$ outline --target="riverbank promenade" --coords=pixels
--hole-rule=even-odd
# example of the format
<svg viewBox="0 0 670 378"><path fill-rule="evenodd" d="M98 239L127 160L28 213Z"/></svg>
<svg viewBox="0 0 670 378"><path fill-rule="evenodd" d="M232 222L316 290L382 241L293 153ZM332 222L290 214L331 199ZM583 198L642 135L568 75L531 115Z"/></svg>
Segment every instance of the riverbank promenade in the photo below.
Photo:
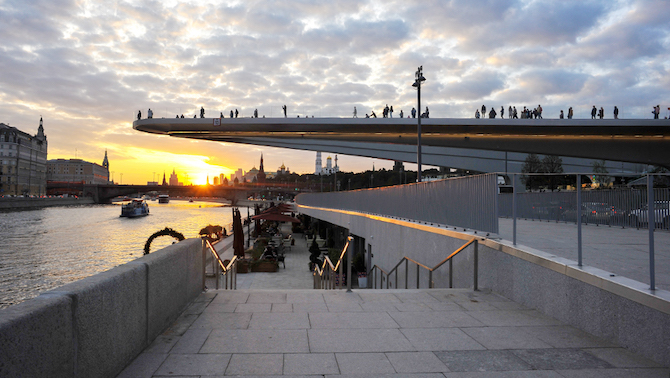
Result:
<svg viewBox="0 0 670 378"><path fill-rule="evenodd" d="M282 268L276 273L254 273L238 276L238 291L210 290L204 293L185 310L174 324L161 335L121 373L118 377L156 377L269 376L300 377L318 376L340 377L668 377L670 370L624 349L487 291L473 291L468 289L380 290L355 289L350 294L343 290L311 290L312 278L307 268L308 242L297 236L296 243L286 255L286 269ZM291 289L305 284L306 289Z"/></svg>

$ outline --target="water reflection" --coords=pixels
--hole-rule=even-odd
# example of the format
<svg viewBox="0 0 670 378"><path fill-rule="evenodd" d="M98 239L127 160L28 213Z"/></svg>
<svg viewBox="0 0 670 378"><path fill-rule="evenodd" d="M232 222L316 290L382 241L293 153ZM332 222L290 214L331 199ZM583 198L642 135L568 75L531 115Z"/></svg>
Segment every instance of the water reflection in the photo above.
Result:
<svg viewBox="0 0 670 378"><path fill-rule="evenodd" d="M144 245L149 236L165 227L169 227L184 234L188 238L197 237L199 230L209 224L218 224L230 230L232 219L231 208L216 203L179 201L172 200L167 204L150 203L150 216L136 218L120 218L120 205L99 205L68 207L58 207L35 210L3 213L0 219L0 309L36 296L41 292L104 271L142 256ZM167 237L159 237L152 242L151 250L155 251L172 243L174 239Z"/></svg>

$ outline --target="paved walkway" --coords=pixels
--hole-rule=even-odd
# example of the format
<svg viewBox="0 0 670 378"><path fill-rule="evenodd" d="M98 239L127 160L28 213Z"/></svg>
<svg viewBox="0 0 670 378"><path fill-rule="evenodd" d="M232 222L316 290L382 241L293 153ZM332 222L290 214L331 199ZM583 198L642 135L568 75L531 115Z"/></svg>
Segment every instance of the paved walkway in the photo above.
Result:
<svg viewBox="0 0 670 378"><path fill-rule="evenodd" d="M649 284L649 234L647 229L624 228L590 224L582 226L582 237L583 243L582 252L584 265L592 266L607 271L641 282ZM517 224L517 245L523 245L575 261L578 261L577 232L577 226L573 223L522 220L518 219ZM654 235L655 243L656 289L670 290L670 231L656 231ZM499 225L499 235L504 239L512 241L513 219L500 218Z"/></svg>
<svg viewBox="0 0 670 378"><path fill-rule="evenodd" d="M177 321L121 373L118 377L209 376L239 375L250 376L291 376L488 377L668 377L670 370L537 312L520 306L496 294L459 289L418 290L358 290L354 292L302 290L259 290L213 291L203 293L180 317Z"/></svg>

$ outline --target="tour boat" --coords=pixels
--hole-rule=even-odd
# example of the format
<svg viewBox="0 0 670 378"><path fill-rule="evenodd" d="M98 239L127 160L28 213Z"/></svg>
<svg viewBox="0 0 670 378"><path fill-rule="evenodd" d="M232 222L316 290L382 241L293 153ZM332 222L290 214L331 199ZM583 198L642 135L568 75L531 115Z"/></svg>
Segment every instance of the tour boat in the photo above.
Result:
<svg viewBox="0 0 670 378"><path fill-rule="evenodd" d="M159 195L158 196L158 202L161 203L169 203L169 195L167 194L161 194Z"/></svg>
<svg viewBox="0 0 670 378"><path fill-rule="evenodd" d="M126 204L122 205L121 217L136 217L145 216L149 214L149 209L148 205L145 200L137 199L133 199L132 201Z"/></svg>

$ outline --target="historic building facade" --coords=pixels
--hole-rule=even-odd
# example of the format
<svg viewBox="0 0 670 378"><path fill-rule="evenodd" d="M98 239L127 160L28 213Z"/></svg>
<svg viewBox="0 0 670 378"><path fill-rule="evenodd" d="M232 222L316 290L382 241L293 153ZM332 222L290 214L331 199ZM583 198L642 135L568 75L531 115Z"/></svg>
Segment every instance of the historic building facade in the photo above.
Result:
<svg viewBox="0 0 670 378"><path fill-rule="evenodd" d="M40 120L37 134L33 136L8 125L0 122L0 195L30 195L41 196L46 194L47 168L47 139L43 127L43 119Z"/></svg>
<svg viewBox="0 0 670 378"><path fill-rule="evenodd" d="M105 151L105 160L103 160L103 165L85 161L81 159L56 159L48 160L47 165L47 180L57 182L84 182L85 184L102 185L109 184L109 164L107 158L107 154Z"/></svg>

